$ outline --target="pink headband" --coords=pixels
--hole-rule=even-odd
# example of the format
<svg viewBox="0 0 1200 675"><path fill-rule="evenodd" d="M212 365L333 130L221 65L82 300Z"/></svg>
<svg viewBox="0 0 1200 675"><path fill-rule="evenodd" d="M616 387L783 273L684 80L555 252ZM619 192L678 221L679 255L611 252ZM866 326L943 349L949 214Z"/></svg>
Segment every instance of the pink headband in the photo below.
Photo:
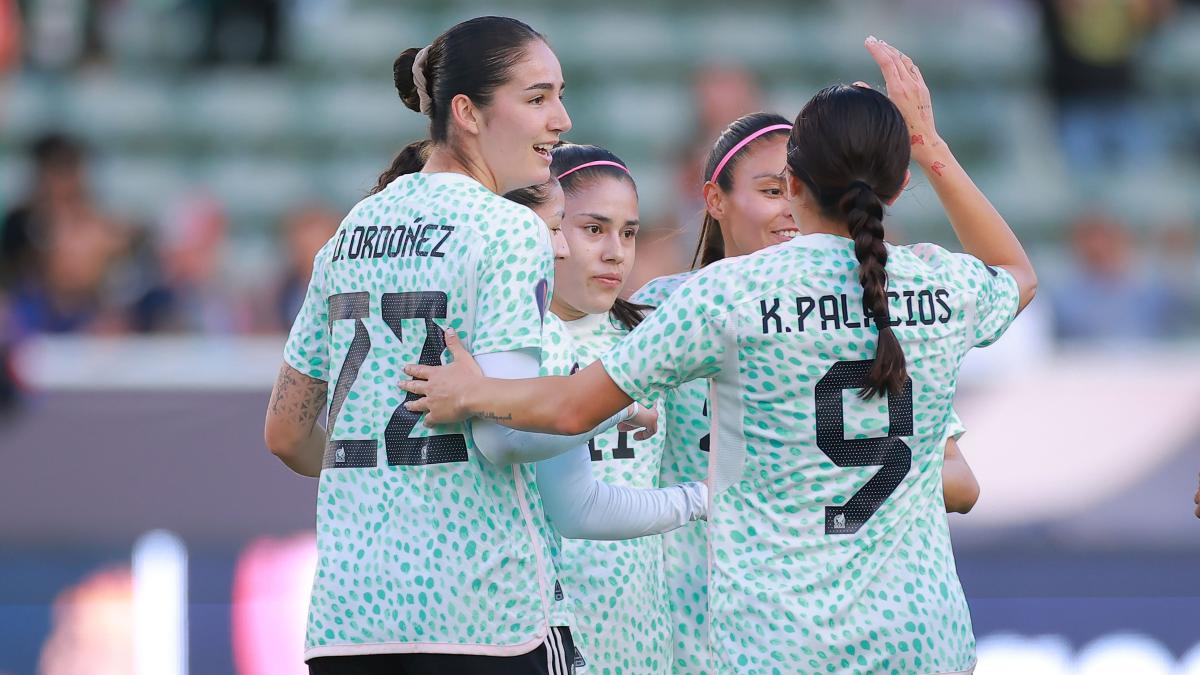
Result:
<svg viewBox="0 0 1200 675"><path fill-rule="evenodd" d="M753 133L738 143L728 152L725 155L716 167L708 181L715 182L724 167L734 155L751 142L763 135L775 131L792 129L792 125L786 124L778 124L765 127Z"/></svg>
<svg viewBox="0 0 1200 675"><path fill-rule="evenodd" d="M557 179L560 180L567 175L586 168L598 166L613 166L629 174L629 170L623 165L614 161L604 160L596 160L598 161L587 162L568 170L557 176Z"/></svg>

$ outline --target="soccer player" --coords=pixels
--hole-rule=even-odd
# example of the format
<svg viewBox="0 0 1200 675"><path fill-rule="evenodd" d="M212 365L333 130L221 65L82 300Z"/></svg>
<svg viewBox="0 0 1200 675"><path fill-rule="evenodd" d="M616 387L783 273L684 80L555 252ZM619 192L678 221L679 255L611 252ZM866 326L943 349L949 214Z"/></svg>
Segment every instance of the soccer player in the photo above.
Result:
<svg viewBox="0 0 1200 675"><path fill-rule="evenodd" d="M566 196L563 230L570 248L570 258L557 261L551 312L562 322L574 351L574 368L585 367L596 361L640 322L645 308L618 298L634 262L639 221L638 195L635 183L622 159L598 146L564 144L553 149L551 171L557 176ZM663 578L663 552L661 536L617 541L597 541L565 538L561 543L558 570L577 620L572 633L580 656L575 665L584 671L598 673L669 673L670 655L668 607ZM612 429L594 437L589 452L597 477L610 484L647 488L658 486L664 435L643 439L621 429Z"/></svg>
<svg viewBox="0 0 1200 675"><path fill-rule="evenodd" d="M611 487L592 479L585 440L635 414L623 409L583 435L569 439L517 432L488 420L431 428L407 408L397 382L404 362L439 363L444 349L442 324L460 330L486 372L502 378L538 375L543 319L551 289L553 259L547 226L534 213L499 194L549 181L550 149L571 124L561 101L563 83L558 61L539 33L513 18L483 17L452 27L426 48L405 50L394 66L395 83L405 105L431 118L428 154L418 148L391 167L401 175L425 158L423 171L400 176L357 204L317 255L306 300L294 324L269 406L264 434L268 447L296 472L320 478L317 501L318 566L311 597L305 656L311 673L568 673L572 669L571 617L551 562L546 511L584 536L619 537L661 532L703 514L704 485L649 492ZM560 471L539 491L530 462L541 460ZM328 401L327 432L314 423Z"/></svg>
<svg viewBox="0 0 1200 675"><path fill-rule="evenodd" d="M575 434L634 400L654 398L686 381L712 378L714 435L710 451L710 653L718 672L971 673L976 656L969 612L956 574L941 494L940 462L961 360L969 349L996 341L1034 294L1037 276L1016 237L937 135L928 88L910 58L871 37L865 45L883 72L888 96L862 86L833 85L816 94L798 115L788 141L786 188L792 216L803 237L711 265L688 281L597 364L566 378L500 382L484 378L450 333L455 362L442 368L409 364L403 388L425 398L405 404L439 422L482 414L505 417L513 427ZM966 255L925 244L902 248L884 243L883 206L900 196L910 160L916 161L939 196Z"/></svg>
<svg viewBox="0 0 1200 675"><path fill-rule="evenodd" d="M745 115L730 123L717 139L705 162L703 193L706 208L692 270L651 280L630 298L635 302L658 307L699 269L724 258L749 254L792 239L799 234L785 197L784 178L787 139L792 125L779 115L761 112ZM665 569L672 616L673 665L676 673L702 673L711 669L706 663L707 597L707 545L703 521L699 521L665 534ZM704 479L708 470L709 427L707 385L695 380L663 394L665 445L661 482L665 484ZM964 430L954 417L946 444L943 483L947 511L969 512L978 497L978 483L955 441Z"/></svg>

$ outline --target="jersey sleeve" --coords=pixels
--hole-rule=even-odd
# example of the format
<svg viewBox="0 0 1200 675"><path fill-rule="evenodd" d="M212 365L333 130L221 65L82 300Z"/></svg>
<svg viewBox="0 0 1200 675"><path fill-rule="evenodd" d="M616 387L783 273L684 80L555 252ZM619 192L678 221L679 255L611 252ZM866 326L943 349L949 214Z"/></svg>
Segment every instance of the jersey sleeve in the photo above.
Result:
<svg viewBox="0 0 1200 675"><path fill-rule="evenodd" d="M329 325L328 294L326 288L327 264L329 243L315 255L313 270L303 303L294 321L284 349L285 362L298 371L312 378L328 381L330 368L328 329Z"/></svg>
<svg viewBox="0 0 1200 675"><path fill-rule="evenodd" d="M630 297L630 301L634 303L658 307L669 297L670 293L674 288L675 284L670 283L670 278L659 277L648 282Z"/></svg>
<svg viewBox="0 0 1200 675"><path fill-rule="evenodd" d="M912 249L915 253L946 276L950 282L974 298L973 308L967 315L970 343L976 347L985 347L999 339L1015 319L1020 301L1019 288L1014 277L1004 269L987 265L977 258L968 254L952 253L938 246L923 245Z"/></svg>
<svg viewBox="0 0 1200 675"><path fill-rule="evenodd" d="M663 393L691 380L714 377L720 370L726 347L723 333L726 317L717 313L708 301L703 287L707 279L699 277L686 284L668 298L636 328L601 359L602 365L614 383L633 399L645 403L656 402Z"/></svg>
<svg viewBox="0 0 1200 675"><path fill-rule="evenodd" d="M529 348L540 349L542 323L549 306L553 268L553 256L547 228L532 212L525 209L527 215L510 216L510 223L502 226L506 230L485 248L478 267L479 280L474 333L470 350L475 354L502 352Z"/></svg>
<svg viewBox="0 0 1200 675"><path fill-rule="evenodd" d="M955 410L951 407L946 429L946 438L958 441L966 433L967 429Z"/></svg>

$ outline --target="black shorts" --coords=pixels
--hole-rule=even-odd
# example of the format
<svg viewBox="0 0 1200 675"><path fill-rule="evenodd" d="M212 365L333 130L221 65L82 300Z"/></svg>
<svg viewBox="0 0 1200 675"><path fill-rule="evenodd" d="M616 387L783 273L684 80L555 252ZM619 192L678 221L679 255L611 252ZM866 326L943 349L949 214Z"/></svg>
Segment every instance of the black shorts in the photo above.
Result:
<svg viewBox="0 0 1200 675"><path fill-rule="evenodd" d="M575 649L569 627L554 627L545 641L534 650L523 655L506 657L431 653L391 654L353 656L319 657L307 661L310 675L458 675L462 674L483 675L572 675L574 671Z"/></svg>

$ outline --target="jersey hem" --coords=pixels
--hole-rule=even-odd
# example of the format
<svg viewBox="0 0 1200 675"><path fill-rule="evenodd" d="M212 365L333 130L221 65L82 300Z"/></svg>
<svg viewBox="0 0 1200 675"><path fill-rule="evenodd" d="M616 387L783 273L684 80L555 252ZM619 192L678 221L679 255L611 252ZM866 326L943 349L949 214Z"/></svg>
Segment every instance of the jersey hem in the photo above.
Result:
<svg viewBox="0 0 1200 675"><path fill-rule="evenodd" d="M973 660L970 664L967 669L955 671L940 671L928 674L931 675L973 675L977 664L977 660Z"/></svg>
<svg viewBox="0 0 1200 675"><path fill-rule="evenodd" d="M531 652L545 641L545 631L539 629L537 636L528 641L512 645L491 645L456 643L421 642L417 643L376 643L356 645L337 645L318 647L307 649L304 654L304 661L321 657L354 656L381 654L397 654L426 653L507 657L518 656Z"/></svg>

